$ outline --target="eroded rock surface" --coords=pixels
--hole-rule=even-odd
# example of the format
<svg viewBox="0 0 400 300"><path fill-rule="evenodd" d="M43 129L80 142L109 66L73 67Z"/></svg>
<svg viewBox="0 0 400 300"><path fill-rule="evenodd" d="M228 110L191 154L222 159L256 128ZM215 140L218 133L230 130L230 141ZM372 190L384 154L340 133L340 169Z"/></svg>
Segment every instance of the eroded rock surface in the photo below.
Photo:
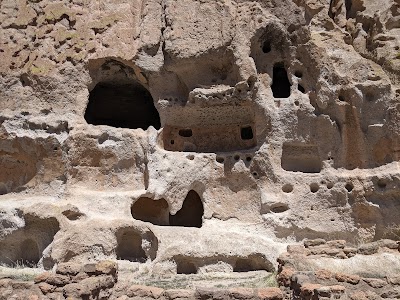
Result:
<svg viewBox="0 0 400 300"><path fill-rule="evenodd" d="M2 0L0 6L0 262L9 268L21 265L51 269L63 263L89 263L112 259L132 277L148 276L160 278L182 274L273 272L278 269L277 259L289 246L307 239L344 240L349 249L370 242L364 250L351 251L327 250L334 259L347 259L352 254L364 255L384 240L400 240L400 76L400 3L395 0L286 0L280 1L212 0L50 1ZM383 298L395 298L395 292L387 293Z"/></svg>

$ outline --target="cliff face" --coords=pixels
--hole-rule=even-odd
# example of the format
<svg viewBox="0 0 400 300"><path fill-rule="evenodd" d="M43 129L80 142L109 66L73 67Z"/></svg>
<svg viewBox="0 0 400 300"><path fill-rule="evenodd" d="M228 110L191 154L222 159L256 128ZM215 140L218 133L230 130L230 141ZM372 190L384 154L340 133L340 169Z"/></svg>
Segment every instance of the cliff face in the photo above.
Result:
<svg viewBox="0 0 400 300"><path fill-rule="evenodd" d="M245 1L215 0L50 1L2 0L0 8L0 263L11 267L20 262L50 269L63 262L80 263L111 259L139 273L144 267L153 276L214 271L275 271L278 259L289 244L307 238L342 239L353 245L383 239L400 239L400 3L395 0L292 0Z"/></svg>

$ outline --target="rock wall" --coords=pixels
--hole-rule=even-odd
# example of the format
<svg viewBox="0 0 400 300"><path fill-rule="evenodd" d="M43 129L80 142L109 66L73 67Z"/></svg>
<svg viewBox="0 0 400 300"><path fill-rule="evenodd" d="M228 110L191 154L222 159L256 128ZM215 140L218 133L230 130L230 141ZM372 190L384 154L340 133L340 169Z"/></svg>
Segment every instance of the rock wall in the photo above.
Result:
<svg viewBox="0 0 400 300"><path fill-rule="evenodd" d="M86 263L109 259L128 264L136 276L145 269L155 277L181 273L201 273L207 270L230 272L241 270L274 272L278 266L277 260L288 244L308 239L344 240L354 245L386 239L400 240L400 142L400 41L399 36L400 4L394 0L371 1L363 0L289 0L277 1L217 0L49 1L2 0L0 8L0 263L13 268L20 263L51 269L62 262Z"/></svg>

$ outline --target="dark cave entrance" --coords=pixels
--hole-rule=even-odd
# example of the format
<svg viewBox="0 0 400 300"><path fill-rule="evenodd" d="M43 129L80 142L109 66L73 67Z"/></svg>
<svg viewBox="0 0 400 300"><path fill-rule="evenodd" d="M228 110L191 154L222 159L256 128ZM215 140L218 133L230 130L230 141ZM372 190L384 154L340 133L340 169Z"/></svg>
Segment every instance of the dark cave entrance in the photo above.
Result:
<svg viewBox="0 0 400 300"><path fill-rule="evenodd" d="M122 260L126 260L134 262L145 262L147 258L145 253L142 247L142 239L141 235L137 232L131 229L126 229L124 230L120 230L117 235L117 247L116 251L117 259Z"/></svg>
<svg viewBox="0 0 400 300"><path fill-rule="evenodd" d="M288 78L286 70L283 64L282 63L278 63L274 65L273 70L273 82L271 86L274 98L288 98L290 95L290 89L291 85Z"/></svg>
<svg viewBox="0 0 400 300"><path fill-rule="evenodd" d="M145 197L141 197L132 205L131 210L132 218L146 222L149 222L155 225L168 225L169 221L169 208L168 204L165 199L155 200Z"/></svg>
<svg viewBox="0 0 400 300"><path fill-rule="evenodd" d="M152 125L156 130L161 127L159 114L154 105L152 97L149 91L144 87L137 83L127 84L118 84L114 83L100 82L95 87L90 93L89 98L89 102L84 116L86 121L90 124L97 125L106 125L115 127L135 129L138 128L145 130Z"/></svg>
<svg viewBox="0 0 400 300"><path fill-rule="evenodd" d="M202 218L204 213L204 209L202 201L199 195L195 191L191 190L187 195L184 201L181 209L174 215L170 215L169 220L171 226L195 227L200 228L202 225Z"/></svg>
<svg viewBox="0 0 400 300"><path fill-rule="evenodd" d="M39 250L38 245L35 241L31 239L27 239L22 243L20 247L21 255L21 264L23 265L35 267L39 262L41 256Z"/></svg>

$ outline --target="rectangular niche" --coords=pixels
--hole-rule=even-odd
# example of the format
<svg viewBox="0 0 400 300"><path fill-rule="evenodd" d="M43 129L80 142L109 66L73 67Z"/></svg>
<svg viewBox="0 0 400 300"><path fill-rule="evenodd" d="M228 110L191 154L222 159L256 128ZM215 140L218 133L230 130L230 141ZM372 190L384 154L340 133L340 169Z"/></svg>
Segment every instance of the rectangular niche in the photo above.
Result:
<svg viewBox="0 0 400 300"><path fill-rule="evenodd" d="M246 84L247 88L243 87L215 87L208 89L199 88L190 92L187 103L183 106L173 105L166 107L164 111L166 117L163 132L163 142L165 150L174 151L197 152L228 152L253 148L257 145L255 120L254 103L251 99L251 93L249 88Z"/></svg>
<svg viewBox="0 0 400 300"><path fill-rule="evenodd" d="M225 152L251 148L256 146L255 129L254 124L228 124L226 125L212 125L201 127L185 127L165 126L163 132L164 149L171 151L204 152Z"/></svg>
<svg viewBox="0 0 400 300"><path fill-rule="evenodd" d="M283 145L281 161L281 165L284 170L289 171L308 173L319 173L322 168L322 162L319 154L317 145L302 143L284 143Z"/></svg>

